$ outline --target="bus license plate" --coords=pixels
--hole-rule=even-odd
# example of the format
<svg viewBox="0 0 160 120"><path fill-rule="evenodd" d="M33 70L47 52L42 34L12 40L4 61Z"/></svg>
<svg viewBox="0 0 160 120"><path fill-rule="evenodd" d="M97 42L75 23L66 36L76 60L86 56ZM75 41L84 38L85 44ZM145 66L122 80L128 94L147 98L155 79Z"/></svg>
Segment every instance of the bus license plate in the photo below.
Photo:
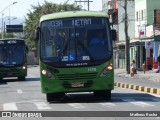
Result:
<svg viewBox="0 0 160 120"><path fill-rule="evenodd" d="M73 83L72 82L71 87L76 87L74 88L79 87L84 87L84 83Z"/></svg>

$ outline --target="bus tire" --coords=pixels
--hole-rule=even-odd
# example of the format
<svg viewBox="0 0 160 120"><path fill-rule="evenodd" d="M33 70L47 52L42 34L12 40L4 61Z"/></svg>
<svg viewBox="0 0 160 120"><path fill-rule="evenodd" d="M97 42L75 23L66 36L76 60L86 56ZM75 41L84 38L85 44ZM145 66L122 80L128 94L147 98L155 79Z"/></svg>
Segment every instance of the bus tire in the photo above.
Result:
<svg viewBox="0 0 160 120"><path fill-rule="evenodd" d="M111 90L108 90L106 91L107 95L106 93L106 98L107 100L111 100Z"/></svg>
<svg viewBox="0 0 160 120"><path fill-rule="evenodd" d="M103 98L103 99L107 100L111 100L111 90L97 90L99 91L94 91L94 96L97 97Z"/></svg>
<svg viewBox="0 0 160 120"><path fill-rule="evenodd" d="M25 76L23 77L18 77L18 80L25 80Z"/></svg>
<svg viewBox="0 0 160 120"><path fill-rule="evenodd" d="M51 102L57 100L58 100L64 96L64 93L47 93L46 96L47 102Z"/></svg>

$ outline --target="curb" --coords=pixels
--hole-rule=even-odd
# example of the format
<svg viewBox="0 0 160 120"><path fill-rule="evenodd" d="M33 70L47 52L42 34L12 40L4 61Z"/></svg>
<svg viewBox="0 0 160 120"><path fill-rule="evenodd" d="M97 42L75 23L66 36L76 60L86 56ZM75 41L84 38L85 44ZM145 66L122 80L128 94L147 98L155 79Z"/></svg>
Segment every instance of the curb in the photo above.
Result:
<svg viewBox="0 0 160 120"><path fill-rule="evenodd" d="M130 75L125 75L127 74L122 75L124 74L120 74L116 76L119 77L131 78ZM137 79L141 78L145 79L149 77L147 76L148 77L141 75L137 75L139 76L134 76L134 78L139 78Z"/></svg>
<svg viewBox="0 0 160 120"><path fill-rule="evenodd" d="M118 87L131 89L140 91L154 94L160 95L160 88L152 88L143 86L135 85L126 83L122 83L116 82L113 84Z"/></svg>

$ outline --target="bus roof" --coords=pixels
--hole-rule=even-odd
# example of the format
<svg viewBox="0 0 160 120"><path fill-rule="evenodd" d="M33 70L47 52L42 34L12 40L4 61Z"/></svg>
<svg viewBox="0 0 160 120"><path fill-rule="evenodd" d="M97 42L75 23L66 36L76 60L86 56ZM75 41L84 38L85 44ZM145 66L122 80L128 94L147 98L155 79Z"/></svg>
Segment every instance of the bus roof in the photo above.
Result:
<svg viewBox="0 0 160 120"><path fill-rule="evenodd" d="M108 17L106 13L105 12L93 11L69 11L65 12L59 12L50 14L44 15L40 18L40 22L51 19L65 18L76 17L89 17L87 16L92 17Z"/></svg>

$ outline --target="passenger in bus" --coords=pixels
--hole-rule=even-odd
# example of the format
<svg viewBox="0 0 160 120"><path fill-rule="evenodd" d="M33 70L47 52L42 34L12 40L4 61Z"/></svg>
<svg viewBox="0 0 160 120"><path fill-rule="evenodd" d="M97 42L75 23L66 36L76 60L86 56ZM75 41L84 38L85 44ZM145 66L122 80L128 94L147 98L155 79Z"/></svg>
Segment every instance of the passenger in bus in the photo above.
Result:
<svg viewBox="0 0 160 120"><path fill-rule="evenodd" d="M97 46L98 45L104 45L106 42L106 37L105 39L103 31L98 31L96 35L96 37L92 38L89 44L90 45L96 46L95 45Z"/></svg>

